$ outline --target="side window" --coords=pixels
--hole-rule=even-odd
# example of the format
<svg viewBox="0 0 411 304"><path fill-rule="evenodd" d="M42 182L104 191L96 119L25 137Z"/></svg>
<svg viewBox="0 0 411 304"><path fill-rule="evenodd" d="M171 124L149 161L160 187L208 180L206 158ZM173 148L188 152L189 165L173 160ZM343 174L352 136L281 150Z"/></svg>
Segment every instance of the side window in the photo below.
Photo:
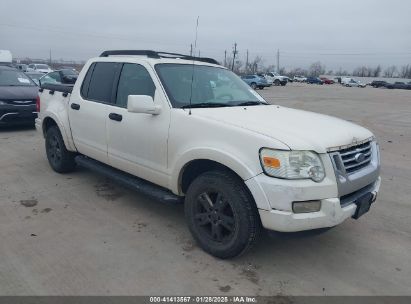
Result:
<svg viewBox="0 0 411 304"><path fill-rule="evenodd" d="M53 73L49 73L40 78L42 84L47 84L45 83L52 84L61 84L61 80L60 76L58 72L51 72Z"/></svg>
<svg viewBox="0 0 411 304"><path fill-rule="evenodd" d="M61 77L59 72L51 72L53 73L49 73L48 76L56 81L56 82L61 83L62 81L61 82Z"/></svg>
<svg viewBox="0 0 411 304"><path fill-rule="evenodd" d="M95 68L95 63L93 63L89 68L85 77L82 84L81 88L81 92L80 92L82 97L86 99L87 99L89 87L90 82L92 74L93 74L94 66Z"/></svg>
<svg viewBox="0 0 411 304"><path fill-rule="evenodd" d="M87 99L106 103L110 103L112 94L113 85L117 70L118 70L121 65L120 63L102 62L97 62L95 64L88 88Z"/></svg>
<svg viewBox="0 0 411 304"><path fill-rule="evenodd" d="M116 105L123 107L127 107L127 101L129 95L146 95L150 96L154 98L155 88L154 82L148 72L143 66L136 64L124 64L120 76L117 91L116 101Z"/></svg>

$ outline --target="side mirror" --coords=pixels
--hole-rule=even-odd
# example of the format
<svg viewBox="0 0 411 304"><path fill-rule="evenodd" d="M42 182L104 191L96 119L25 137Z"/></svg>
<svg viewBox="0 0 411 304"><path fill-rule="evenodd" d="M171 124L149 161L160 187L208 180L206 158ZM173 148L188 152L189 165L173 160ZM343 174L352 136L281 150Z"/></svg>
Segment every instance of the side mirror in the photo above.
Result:
<svg viewBox="0 0 411 304"><path fill-rule="evenodd" d="M129 95L128 98L127 108L128 112L135 113L143 113L148 114L157 115L161 113L161 106L157 105L154 104L154 101L152 97L147 95Z"/></svg>

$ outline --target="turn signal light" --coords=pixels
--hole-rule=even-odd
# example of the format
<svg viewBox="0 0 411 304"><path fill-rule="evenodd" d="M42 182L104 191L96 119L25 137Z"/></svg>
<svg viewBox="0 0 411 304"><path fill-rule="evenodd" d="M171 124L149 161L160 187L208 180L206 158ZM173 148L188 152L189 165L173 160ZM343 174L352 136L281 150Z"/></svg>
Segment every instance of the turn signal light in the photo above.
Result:
<svg viewBox="0 0 411 304"><path fill-rule="evenodd" d="M265 166L272 168L280 168L281 164L279 159L273 157L269 157L265 156L267 157L263 157L263 161Z"/></svg>

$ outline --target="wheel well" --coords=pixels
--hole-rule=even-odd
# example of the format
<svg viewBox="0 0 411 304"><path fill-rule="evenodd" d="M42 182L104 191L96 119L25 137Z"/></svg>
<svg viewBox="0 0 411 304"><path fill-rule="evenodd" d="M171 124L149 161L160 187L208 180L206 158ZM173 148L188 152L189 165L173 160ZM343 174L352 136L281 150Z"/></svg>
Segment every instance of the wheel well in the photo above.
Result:
<svg viewBox="0 0 411 304"><path fill-rule="evenodd" d="M180 188L183 193L187 193L186 192L192 182L200 175L205 172L217 170L228 171L232 173L236 176L242 180L240 176L235 172L228 167L217 162L211 160L203 159L194 160L185 165L180 176Z"/></svg>
<svg viewBox="0 0 411 304"><path fill-rule="evenodd" d="M48 129L53 126L58 126L56 122L51 118L50 117L46 117L43 122L43 126L42 131L43 129L43 135L45 136L46 134Z"/></svg>

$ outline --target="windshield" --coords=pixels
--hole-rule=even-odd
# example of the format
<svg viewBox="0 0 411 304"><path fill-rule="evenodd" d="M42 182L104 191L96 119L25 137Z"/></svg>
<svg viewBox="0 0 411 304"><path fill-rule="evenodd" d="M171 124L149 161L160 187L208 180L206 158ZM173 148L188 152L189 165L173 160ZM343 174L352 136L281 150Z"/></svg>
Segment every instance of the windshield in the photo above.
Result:
<svg viewBox="0 0 411 304"><path fill-rule="evenodd" d="M191 107L205 107L250 105L266 104L262 97L253 90L242 80L236 75L230 71L223 68L199 65L179 64L157 64L155 67L165 88L173 107L179 108L190 107L190 95L191 97Z"/></svg>
<svg viewBox="0 0 411 304"><path fill-rule="evenodd" d="M0 86L34 86L35 84L22 72L14 70L6 70L0 69Z"/></svg>
<svg viewBox="0 0 411 304"><path fill-rule="evenodd" d="M49 69L49 66L42 64L37 64L36 67L38 69Z"/></svg>

